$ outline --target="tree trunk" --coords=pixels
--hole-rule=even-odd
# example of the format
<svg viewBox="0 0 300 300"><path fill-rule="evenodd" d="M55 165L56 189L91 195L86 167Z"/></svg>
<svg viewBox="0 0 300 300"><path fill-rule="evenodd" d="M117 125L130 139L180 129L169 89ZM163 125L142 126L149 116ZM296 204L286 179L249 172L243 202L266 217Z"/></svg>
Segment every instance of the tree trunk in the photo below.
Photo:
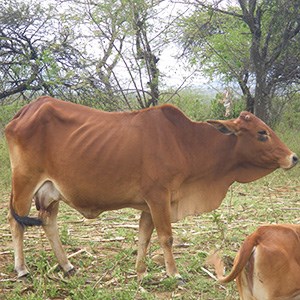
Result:
<svg viewBox="0 0 300 300"><path fill-rule="evenodd" d="M254 114L262 120L267 124L270 124L270 116L271 118L270 111L270 106L271 102L269 97L267 96L264 98L263 98L259 96L259 97L256 98L255 103L254 110Z"/></svg>
<svg viewBox="0 0 300 300"><path fill-rule="evenodd" d="M254 107L255 101L251 94L247 94L246 97L246 110L252 113L254 113Z"/></svg>
<svg viewBox="0 0 300 300"><path fill-rule="evenodd" d="M254 114L265 122L265 123L270 124L271 114L271 98L269 88L267 88L267 86L265 82L266 80L266 76L261 76L257 73L257 80L255 89L254 104Z"/></svg>
<svg viewBox="0 0 300 300"><path fill-rule="evenodd" d="M148 78L147 84L150 90L147 94L151 97L145 97L145 104L144 102L145 107L156 106L158 103L160 93L159 90L159 70L157 64L159 60L155 55L152 50L148 38L147 34L149 30L146 25L146 17L141 17L139 12L135 10L135 16L136 40L136 48L137 58L144 61ZM146 94L146 92L143 93Z"/></svg>

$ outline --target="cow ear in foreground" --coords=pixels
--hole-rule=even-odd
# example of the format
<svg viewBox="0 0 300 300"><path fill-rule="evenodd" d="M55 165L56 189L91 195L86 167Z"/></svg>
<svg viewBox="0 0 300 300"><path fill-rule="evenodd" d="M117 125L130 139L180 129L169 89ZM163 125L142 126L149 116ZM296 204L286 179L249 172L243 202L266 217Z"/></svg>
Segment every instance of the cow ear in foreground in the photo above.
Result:
<svg viewBox="0 0 300 300"><path fill-rule="evenodd" d="M208 120L207 123L211 125L221 132L222 133L227 135L236 134L238 133L239 129L237 123L231 120L224 121L214 120Z"/></svg>

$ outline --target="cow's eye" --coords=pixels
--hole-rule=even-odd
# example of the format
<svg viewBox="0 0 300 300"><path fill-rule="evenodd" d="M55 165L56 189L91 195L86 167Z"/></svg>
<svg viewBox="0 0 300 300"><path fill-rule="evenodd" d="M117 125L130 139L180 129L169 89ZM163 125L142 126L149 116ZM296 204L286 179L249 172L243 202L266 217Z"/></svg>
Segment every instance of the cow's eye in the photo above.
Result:
<svg viewBox="0 0 300 300"><path fill-rule="evenodd" d="M259 140L264 142L268 140L268 132L265 130L262 130L258 131L258 138Z"/></svg>
<svg viewBox="0 0 300 300"><path fill-rule="evenodd" d="M257 132L259 133L257 134L264 135L268 135L267 131L265 130L261 130Z"/></svg>

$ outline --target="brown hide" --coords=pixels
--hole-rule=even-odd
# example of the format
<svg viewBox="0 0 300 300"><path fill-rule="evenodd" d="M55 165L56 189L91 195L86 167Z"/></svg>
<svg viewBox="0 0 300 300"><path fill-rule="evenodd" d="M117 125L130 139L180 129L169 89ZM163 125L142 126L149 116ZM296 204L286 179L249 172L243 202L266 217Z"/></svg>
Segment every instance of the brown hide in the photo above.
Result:
<svg viewBox="0 0 300 300"><path fill-rule="evenodd" d="M286 169L290 168L296 164L297 158L279 139L267 125L250 113L243 112L238 119L225 121L193 122L175 107L169 105L132 112L105 112L47 97L42 97L23 108L7 126L5 132L9 147L12 170L12 194L10 220L14 241L16 258L15 267L19 274L26 273L23 260L23 250L15 244L21 244L20 229L16 223L30 225L28 217L31 201L34 196L41 215L45 230L49 237L55 234L54 240L58 240L58 234L54 229L59 200L64 201L88 218L94 218L104 211L131 207L143 211L140 223L139 244L137 268L142 274L145 268L142 262L153 228L157 230L165 255L168 275L177 275L171 251L172 239L170 222L179 220L185 216L213 210L219 206L229 187L235 181L250 182L268 174L279 167ZM64 269L69 269L70 265L56 241L52 246L57 256L61 256L62 264L68 265ZM42 213L48 209L48 220Z"/></svg>
<svg viewBox="0 0 300 300"><path fill-rule="evenodd" d="M236 278L237 286L242 300L285 300L289 299L293 300L300 299L300 225L284 224L286 225L273 225L261 226L252 234L246 238L234 261L234 265L230 273L224 277L223 272L224 268L223 263L217 254L212 255L207 262L215 266L217 275L220 282L225 283L232 281Z"/></svg>

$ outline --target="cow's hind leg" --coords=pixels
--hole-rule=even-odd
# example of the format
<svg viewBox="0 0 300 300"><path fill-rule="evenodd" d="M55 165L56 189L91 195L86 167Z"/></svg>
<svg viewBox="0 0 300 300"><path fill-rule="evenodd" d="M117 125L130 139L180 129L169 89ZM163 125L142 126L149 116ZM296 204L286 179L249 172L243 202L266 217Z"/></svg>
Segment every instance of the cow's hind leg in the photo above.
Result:
<svg viewBox="0 0 300 300"><path fill-rule="evenodd" d="M57 223L57 215L59 206L59 202L57 201L52 203L47 209L46 212L40 211L40 217L43 221L43 228L48 239L54 252L59 264L65 273L65 274L69 274L73 272L74 268L72 264L70 263L64 250L60 239L59 234Z"/></svg>
<svg viewBox="0 0 300 300"><path fill-rule="evenodd" d="M29 179L24 176L13 176L12 185L12 191L8 216L12 236L14 252L15 264L15 269L17 273L18 277L23 277L29 273L26 267L23 249L24 230L25 226L41 225L40 219L28 217L29 212L31 207L32 199L35 187L34 181Z"/></svg>
<svg viewBox="0 0 300 300"><path fill-rule="evenodd" d="M142 212L141 215L139 225L138 247L136 266L138 281L142 280L146 271L146 265L145 260L148 247L154 227L154 225L150 213L144 212Z"/></svg>
<svg viewBox="0 0 300 300"><path fill-rule="evenodd" d="M54 252L59 264L63 270L66 274L70 274L74 269L73 265L70 263L64 250L60 239L59 234L57 222L57 217L59 206L60 194L58 190L54 186L52 182L46 181L42 186L35 195L35 199L36 205L39 210L39 216L42 221L43 225L42 225L46 235Z"/></svg>
<svg viewBox="0 0 300 300"><path fill-rule="evenodd" d="M23 277L27 275L29 273L27 268L26 268L23 249L24 230L24 226L23 226L18 222L16 220L12 215L11 211L9 211L8 218L10 224L10 228L12 236L14 251L14 255L15 263L14 267L18 277Z"/></svg>

